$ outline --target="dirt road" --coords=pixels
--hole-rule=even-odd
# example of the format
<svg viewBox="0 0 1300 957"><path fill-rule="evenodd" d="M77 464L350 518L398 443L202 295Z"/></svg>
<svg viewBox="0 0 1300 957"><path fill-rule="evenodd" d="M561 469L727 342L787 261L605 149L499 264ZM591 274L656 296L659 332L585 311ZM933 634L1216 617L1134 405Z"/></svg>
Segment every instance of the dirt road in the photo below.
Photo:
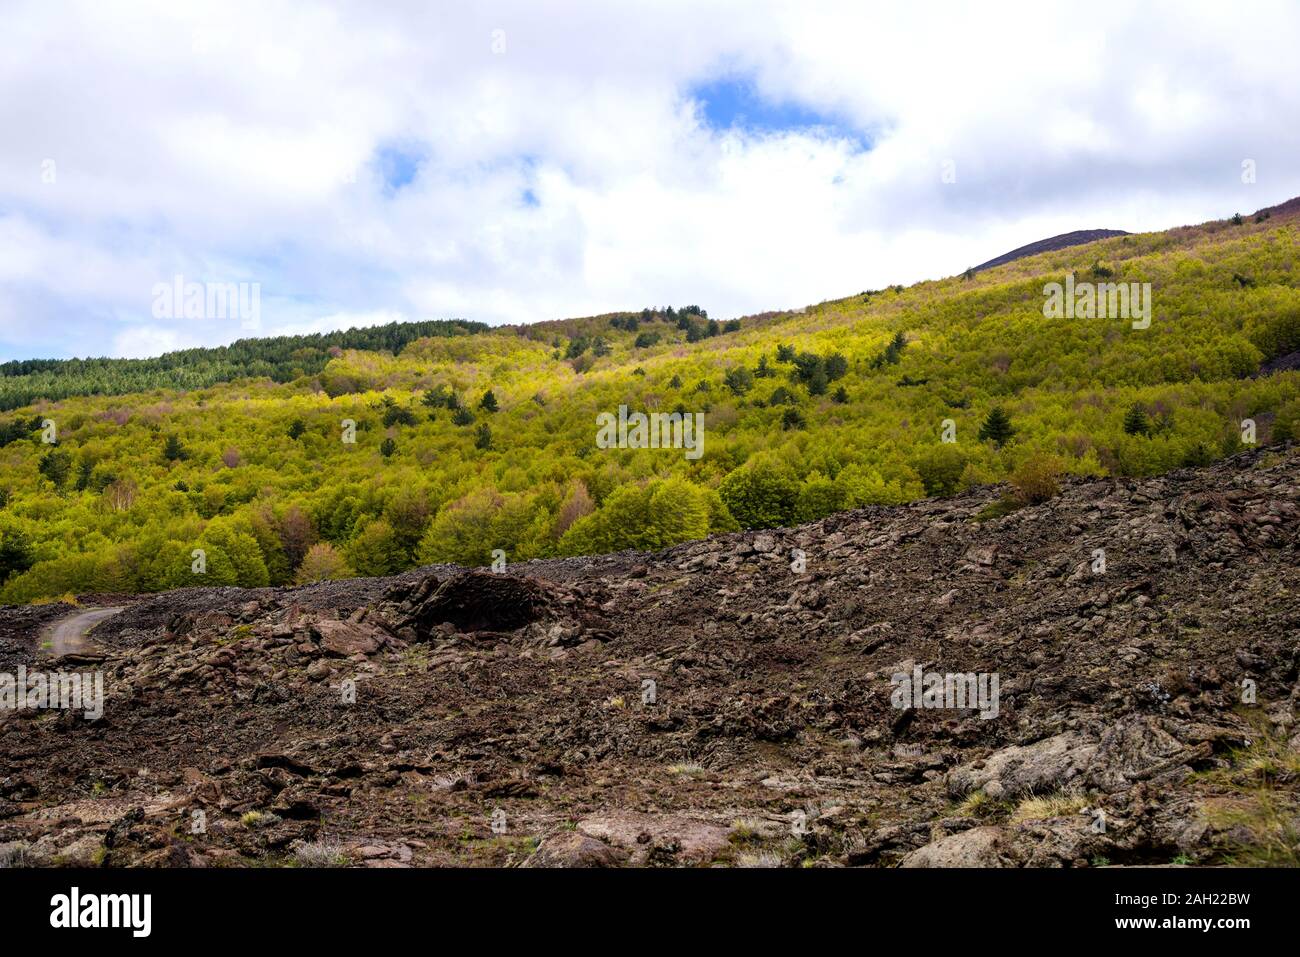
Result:
<svg viewBox="0 0 1300 957"><path fill-rule="evenodd" d="M55 657L71 654L93 653L96 649L88 637L91 630L102 621L122 611L123 607L104 607L88 610L56 622L47 628L42 637L41 646L42 651Z"/></svg>

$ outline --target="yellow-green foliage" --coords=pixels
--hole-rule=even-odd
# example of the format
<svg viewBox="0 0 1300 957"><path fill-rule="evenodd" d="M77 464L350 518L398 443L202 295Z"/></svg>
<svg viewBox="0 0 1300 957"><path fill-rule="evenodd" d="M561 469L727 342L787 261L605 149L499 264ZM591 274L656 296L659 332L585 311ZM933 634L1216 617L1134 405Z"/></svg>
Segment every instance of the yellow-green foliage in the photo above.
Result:
<svg viewBox="0 0 1300 957"><path fill-rule="evenodd" d="M1225 223L1112 239L1025 259L977 274L860 295L724 327L696 313L606 316L414 340L395 353L339 349L323 366L285 382L252 378L182 391L72 397L0 414L0 593L2 603L97 591L144 591L198 584L262 585L391 572L429 561L487 565L500 548L511 562L552 555L666 546L713 532L814 520L836 510L947 493L1020 474L1037 481L1030 499L1050 492L1050 473L1145 475L1241 451L1241 419L1255 419L1260 443L1297 434L1300 372L1248 379L1263 360L1300 347L1296 227L1268 222L1238 226ZM1084 281L1099 261L1115 274L1108 281L1151 282L1154 310L1149 329L1115 319L1045 319L1043 286L1073 271ZM704 412L704 455L692 460L679 449L597 449L596 416L622 406L638 412ZM1015 433L1001 445L977 437L994 406L1007 412ZM30 425L49 417L59 429L54 451ZM1128 435L1124 417L1136 404L1148 429ZM206 575L192 573L195 548L206 553ZM356 443L343 442L345 419L356 423ZM489 389L500 407L493 412L480 402ZM940 442L947 419L957 442ZM436 397L455 394L458 410Z"/></svg>

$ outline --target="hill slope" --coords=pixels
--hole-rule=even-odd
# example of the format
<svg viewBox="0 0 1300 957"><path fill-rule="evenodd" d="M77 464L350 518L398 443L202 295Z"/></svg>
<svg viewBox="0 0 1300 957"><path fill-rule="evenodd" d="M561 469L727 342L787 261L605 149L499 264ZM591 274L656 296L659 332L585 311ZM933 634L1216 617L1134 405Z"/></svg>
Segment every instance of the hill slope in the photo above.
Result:
<svg viewBox="0 0 1300 957"><path fill-rule="evenodd" d="M91 634L103 650L70 663L103 662L107 734L78 715L31 721L32 712L0 713L5 792L0 795L0 844L34 864L276 864L291 860L372 865L435 864L1033 865L1298 863L1300 743L1296 722L1300 577L1300 452L1254 451L1213 467L1143 480L1073 480L1053 503L978 522L1001 490L981 487L948 499L851 512L789 530L720 536L657 553L529 562L497 575L431 567L396 578L331 582L290 590L190 589L141 600ZM986 675L984 709L896 706L894 675ZM0 611L0 671L36 665L38 629L77 609L52 605ZM203 833L176 835L202 811Z"/></svg>
<svg viewBox="0 0 1300 957"><path fill-rule="evenodd" d="M77 396L25 406L0 420L0 601L19 602L67 593L153 591L193 584L257 586L357 574L378 576L437 561L486 566L500 552L510 561L671 545L724 531L808 522L846 509L944 495L1009 477L1151 475L1295 435L1300 416L1300 372L1257 373L1272 359L1300 350L1296 209L1285 203L1274 215L1101 240L1026 257L973 275L875 291L802 309L721 323L692 306L417 339L395 350L340 349L316 373L115 396ZM1149 320L1047 318L1044 289L1072 274L1079 283L1150 283ZM599 447L598 416L617 416L621 406L631 412L701 415L705 437L697 455L684 448Z"/></svg>
<svg viewBox="0 0 1300 957"><path fill-rule="evenodd" d="M972 268L974 273L1030 256L1092 242L1097 240L1130 234L1122 230L1100 229L1074 231L1034 242L1017 248Z"/></svg>

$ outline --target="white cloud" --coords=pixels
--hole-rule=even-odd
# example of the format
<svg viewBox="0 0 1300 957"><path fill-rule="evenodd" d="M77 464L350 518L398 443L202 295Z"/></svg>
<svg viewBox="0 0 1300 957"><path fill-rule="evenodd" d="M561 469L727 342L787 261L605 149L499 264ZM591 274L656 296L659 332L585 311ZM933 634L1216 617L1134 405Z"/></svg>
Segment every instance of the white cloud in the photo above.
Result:
<svg viewBox="0 0 1300 957"><path fill-rule="evenodd" d="M1075 228L1153 229L1256 208L1299 194L1300 62L1292 53L1300 9L1283 2L1228 7L1207 3L966 5L773 2L572 3L271 5L247 3L7 5L0 91L0 356L143 352L239 338L238 327L160 328L149 314L149 289L172 276L261 282L264 334L349 324L351 316L458 316L492 322L523 322L654 304L697 302L721 318L955 272L1023 243ZM686 91L727 74L750 76L761 93L836 118L874 141L865 154L828 131L720 132L706 127ZM409 150L420 161L416 179L397 191L384 190L376 158L383 149ZM1242 159L1258 160L1258 183L1240 183ZM943 162L954 163L956 183L940 182ZM41 179L52 158L55 182Z"/></svg>

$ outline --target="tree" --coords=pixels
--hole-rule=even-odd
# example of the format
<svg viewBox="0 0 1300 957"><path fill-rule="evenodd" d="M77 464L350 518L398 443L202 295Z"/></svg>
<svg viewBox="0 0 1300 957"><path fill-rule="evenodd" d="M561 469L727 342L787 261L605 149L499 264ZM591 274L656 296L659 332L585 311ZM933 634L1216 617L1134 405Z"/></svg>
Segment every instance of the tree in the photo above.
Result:
<svg viewBox="0 0 1300 957"><path fill-rule="evenodd" d="M486 423L481 423L476 431L475 447L480 450L490 450L493 446L493 440L491 431L489 427Z"/></svg>
<svg viewBox="0 0 1300 957"><path fill-rule="evenodd" d="M761 453L745 465L729 473L723 480L718 490L723 502L743 528L764 528L788 525L793 521L800 490L799 484L789 467L769 453Z"/></svg>
<svg viewBox="0 0 1300 957"><path fill-rule="evenodd" d="M906 335L901 331L896 333L884 350L873 358L870 363L871 369L878 369L888 365L896 364L900 361L901 356L907 345Z"/></svg>
<svg viewBox="0 0 1300 957"><path fill-rule="evenodd" d="M265 587L269 582L269 573L260 549L246 522L240 523L233 519L223 517L210 523L199 539L199 545L206 553L207 575L202 584L237 585L241 587Z"/></svg>
<svg viewBox="0 0 1300 957"><path fill-rule="evenodd" d="M466 426L471 424L476 420L473 412L462 406L454 411L452 417L453 424L460 426Z"/></svg>
<svg viewBox="0 0 1300 957"><path fill-rule="evenodd" d="M498 401L492 390L488 390L483 395L478 404L479 408L492 413L497 412L499 408Z"/></svg>
<svg viewBox="0 0 1300 957"><path fill-rule="evenodd" d="M306 432L307 427L304 421L300 418L295 418L291 423L287 431L287 436L295 441Z"/></svg>
<svg viewBox="0 0 1300 957"><path fill-rule="evenodd" d="M72 466L71 457L68 452L58 448L47 451L38 464L38 472L51 482L57 490L62 491L70 475Z"/></svg>
<svg viewBox="0 0 1300 957"><path fill-rule="evenodd" d="M843 354L836 352L826 357L824 366L827 379L832 382L844 377L848 371L848 360Z"/></svg>
<svg viewBox="0 0 1300 957"><path fill-rule="evenodd" d="M456 401L454 393L450 392L445 385L440 384L434 388L424 393L421 399L422 404L430 408L454 408Z"/></svg>
<svg viewBox="0 0 1300 957"><path fill-rule="evenodd" d="M187 459L190 455L177 436L173 434L168 436L165 442L163 454L166 461L173 463Z"/></svg>
<svg viewBox="0 0 1300 957"><path fill-rule="evenodd" d="M844 509L847 505L847 493L845 489L829 478L815 472L807 477L801 489L796 509L796 519L800 522L811 522Z"/></svg>
<svg viewBox="0 0 1300 957"><path fill-rule="evenodd" d="M278 533L283 550L291 569L296 568L303 562L307 553L316 540L316 530L310 517L298 505L292 505L283 512L278 521Z"/></svg>
<svg viewBox="0 0 1300 957"><path fill-rule="evenodd" d="M379 450L381 455L386 459L391 457L396 452L396 441L391 437L387 437L381 442Z"/></svg>
<svg viewBox="0 0 1300 957"><path fill-rule="evenodd" d="M319 581L340 579L350 577L352 573L341 554L331 544L322 542L311 546L304 558L295 576L295 583L301 585Z"/></svg>
<svg viewBox="0 0 1300 957"><path fill-rule="evenodd" d="M844 386L840 386L832 396L832 401L838 404L846 404L850 400L846 389Z"/></svg>
<svg viewBox="0 0 1300 957"><path fill-rule="evenodd" d="M978 431L978 437L980 441L993 441L996 446L1000 448L1015 434L1010 418L1001 406L995 406L990 411Z"/></svg>
<svg viewBox="0 0 1300 957"><path fill-rule="evenodd" d="M1010 478L1015 497L1021 504L1028 505L1042 504L1059 494L1059 477L1063 465L1055 455L1036 453L1025 460L1015 469Z"/></svg>
<svg viewBox="0 0 1300 957"><path fill-rule="evenodd" d="M387 576L402 570L407 560L407 555L391 525L386 520L380 519L367 524L360 534L347 546L345 553L350 567L359 575L369 577Z"/></svg>
<svg viewBox="0 0 1300 957"><path fill-rule="evenodd" d="M562 537L559 547L560 553L568 555L606 553L629 548L652 550L703 537L709 532L710 511L708 493L683 478L650 481L644 486L628 485L615 490L598 511L578 520Z"/></svg>
<svg viewBox="0 0 1300 957"><path fill-rule="evenodd" d="M1147 414L1141 405L1134 403L1126 412L1123 423L1123 431L1129 435L1149 435L1151 430Z"/></svg>
<svg viewBox="0 0 1300 957"><path fill-rule="evenodd" d="M807 423L804 415L796 407L789 407L784 412L781 419L782 425L782 429L786 431L805 428Z"/></svg>
<svg viewBox="0 0 1300 957"><path fill-rule="evenodd" d="M742 366L730 368L724 375L724 382L733 394L737 396L744 396L753 386L753 377L749 370Z"/></svg>
<svg viewBox="0 0 1300 957"><path fill-rule="evenodd" d="M917 454L912 465L921 478L927 496L950 496L958 491L967 460L964 454L955 444L941 443L923 447Z"/></svg>
<svg viewBox="0 0 1300 957"><path fill-rule="evenodd" d="M557 538L561 536L576 522L580 519L596 511L596 507L585 483L576 479L565 502L557 515L553 529L553 533Z"/></svg>
<svg viewBox="0 0 1300 957"><path fill-rule="evenodd" d="M26 535L16 527L0 528L0 582L7 580L10 576L27 571L35 563L30 543Z"/></svg>
<svg viewBox="0 0 1300 957"><path fill-rule="evenodd" d="M417 420L413 411L403 406L397 405L391 398L385 397L385 409L382 421L386 429L401 425L410 426L415 425Z"/></svg>

